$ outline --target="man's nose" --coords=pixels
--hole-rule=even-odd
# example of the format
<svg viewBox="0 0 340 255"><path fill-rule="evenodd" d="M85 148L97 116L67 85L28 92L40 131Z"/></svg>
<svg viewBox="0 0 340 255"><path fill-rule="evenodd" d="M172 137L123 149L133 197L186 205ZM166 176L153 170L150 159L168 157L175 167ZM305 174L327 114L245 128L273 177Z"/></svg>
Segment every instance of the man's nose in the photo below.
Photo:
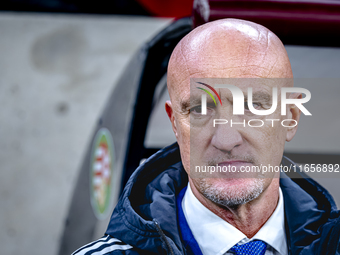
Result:
<svg viewBox="0 0 340 255"><path fill-rule="evenodd" d="M217 149L222 151L226 153L231 153L231 151L235 148L240 146L243 142L243 138L237 127L231 127L229 122L225 124L220 124L215 126L214 129L214 134L211 142L213 146Z"/></svg>

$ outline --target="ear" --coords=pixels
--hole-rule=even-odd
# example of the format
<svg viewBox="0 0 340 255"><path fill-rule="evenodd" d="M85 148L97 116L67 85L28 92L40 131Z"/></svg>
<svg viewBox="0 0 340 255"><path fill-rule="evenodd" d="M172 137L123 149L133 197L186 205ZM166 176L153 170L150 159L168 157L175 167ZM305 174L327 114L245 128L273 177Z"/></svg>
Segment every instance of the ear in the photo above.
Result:
<svg viewBox="0 0 340 255"><path fill-rule="evenodd" d="M175 119L174 113L171 101L166 101L165 105L165 109L170 120L172 125L172 128L177 139L177 137L178 137L176 124Z"/></svg>
<svg viewBox="0 0 340 255"><path fill-rule="evenodd" d="M301 110L294 104L293 104L288 105L287 113L288 111L287 118L287 119L291 119L296 121L291 121L289 124L290 127L287 128L286 139L287 142L291 141L295 135L297 131L299 121L301 113ZM302 98L302 94L300 93L294 93L296 94L292 94L292 98L296 98L300 99Z"/></svg>

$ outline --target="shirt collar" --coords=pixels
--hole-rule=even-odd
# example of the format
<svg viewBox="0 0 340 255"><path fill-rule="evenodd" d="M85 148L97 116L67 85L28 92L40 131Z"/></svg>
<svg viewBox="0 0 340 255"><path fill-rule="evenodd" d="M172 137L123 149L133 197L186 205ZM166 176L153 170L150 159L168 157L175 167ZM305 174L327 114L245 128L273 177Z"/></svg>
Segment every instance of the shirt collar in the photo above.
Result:
<svg viewBox="0 0 340 255"><path fill-rule="evenodd" d="M284 223L284 212L283 197L281 189L279 189L279 201L277 206L272 215L253 238L249 239L240 231L230 224L219 217L204 206L199 201L194 195L189 184L182 201L183 212L194 237L199 245L201 250L204 255L219 255L223 254L232 248L236 243L244 243L250 240L256 239L264 241L275 249L282 255L287 253L287 247Z"/></svg>

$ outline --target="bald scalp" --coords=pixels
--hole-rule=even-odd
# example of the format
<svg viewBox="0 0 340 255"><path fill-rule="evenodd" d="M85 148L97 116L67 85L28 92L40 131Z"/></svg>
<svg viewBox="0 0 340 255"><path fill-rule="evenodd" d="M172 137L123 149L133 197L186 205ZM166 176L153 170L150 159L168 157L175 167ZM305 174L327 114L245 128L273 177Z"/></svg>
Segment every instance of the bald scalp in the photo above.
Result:
<svg viewBox="0 0 340 255"><path fill-rule="evenodd" d="M190 78L260 78L292 78L293 76L289 59L286 51L281 41L276 35L266 28L258 24L247 21L235 19L222 19L216 21L210 22L198 27L192 31L181 40L175 48L171 56L168 67L168 88L171 100L174 89L185 84L189 85Z"/></svg>

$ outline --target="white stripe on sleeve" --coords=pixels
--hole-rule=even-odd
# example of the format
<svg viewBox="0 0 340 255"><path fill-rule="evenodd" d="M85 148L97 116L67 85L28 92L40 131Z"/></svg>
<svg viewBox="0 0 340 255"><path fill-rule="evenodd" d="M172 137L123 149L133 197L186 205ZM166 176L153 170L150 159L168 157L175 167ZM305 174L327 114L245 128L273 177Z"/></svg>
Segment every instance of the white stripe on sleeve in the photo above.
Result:
<svg viewBox="0 0 340 255"><path fill-rule="evenodd" d="M132 246L130 245L114 245L107 247L101 251L96 252L91 255L102 255L106 254L115 250L127 250L132 248Z"/></svg>
<svg viewBox="0 0 340 255"><path fill-rule="evenodd" d="M98 249L100 246L110 244L114 242L119 242L121 241L115 238L112 238L109 236L106 237L104 237L95 241L80 248L73 253L71 254L74 255L83 255L92 250Z"/></svg>

